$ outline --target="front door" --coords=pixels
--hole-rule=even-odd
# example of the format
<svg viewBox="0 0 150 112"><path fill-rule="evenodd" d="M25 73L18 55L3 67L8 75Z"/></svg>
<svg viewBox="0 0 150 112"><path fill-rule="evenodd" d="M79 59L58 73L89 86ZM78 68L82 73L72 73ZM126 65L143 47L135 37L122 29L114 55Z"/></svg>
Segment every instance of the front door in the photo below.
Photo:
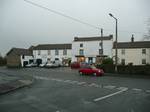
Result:
<svg viewBox="0 0 150 112"><path fill-rule="evenodd" d="M77 57L77 62L85 62L85 57Z"/></svg>

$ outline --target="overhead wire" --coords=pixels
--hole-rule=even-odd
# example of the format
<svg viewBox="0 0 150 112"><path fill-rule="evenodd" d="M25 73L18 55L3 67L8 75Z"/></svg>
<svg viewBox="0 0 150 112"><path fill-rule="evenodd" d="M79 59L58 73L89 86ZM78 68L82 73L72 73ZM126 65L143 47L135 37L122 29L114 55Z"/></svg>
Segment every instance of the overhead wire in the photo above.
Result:
<svg viewBox="0 0 150 112"><path fill-rule="evenodd" d="M90 24L79 19L73 17L65 14L52 9L48 8L44 6L33 2L28 0L22 0L37 7L41 8L50 12L52 12L56 14L67 18L80 23L86 25L95 29L96 29L100 30L104 28L102 28L98 27L94 25ZM133 33L144 33L142 32L138 32L132 31L134 32L131 31L119 30L120 32ZM114 31L111 29L105 29L103 30L110 31Z"/></svg>

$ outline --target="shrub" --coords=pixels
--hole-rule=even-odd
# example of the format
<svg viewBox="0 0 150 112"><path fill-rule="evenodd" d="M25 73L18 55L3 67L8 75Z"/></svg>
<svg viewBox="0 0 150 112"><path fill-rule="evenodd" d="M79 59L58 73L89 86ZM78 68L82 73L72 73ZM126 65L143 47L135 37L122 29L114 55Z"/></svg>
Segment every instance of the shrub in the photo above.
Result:
<svg viewBox="0 0 150 112"><path fill-rule="evenodd" d="M0 66L5 66L6 64L6 58L1 56L0 57Z"/></svg>
<svg viewBox="0 0 150 112"><path fill-rule="evenodd" d="M102 64L106 64L113 65L113 60L110 58L105 58L107 59L103 59Z"/></svg>

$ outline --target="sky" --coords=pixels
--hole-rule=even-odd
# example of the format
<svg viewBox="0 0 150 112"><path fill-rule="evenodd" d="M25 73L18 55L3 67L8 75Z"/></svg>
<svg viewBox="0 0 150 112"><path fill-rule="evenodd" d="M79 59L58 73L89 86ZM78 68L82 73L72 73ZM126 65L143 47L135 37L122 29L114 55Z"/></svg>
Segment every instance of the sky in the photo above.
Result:
<svg viewBox="0 0 150 112"><path fill-rule="evenodd" d="M100 35L100 30L86 25L62 16L33 5L23 0L0 0L0 53L4 56L12 47L23 48L28 48L32 45L44 44L67 43L71 43L75 37L79 37L98 36ZM115 38L115 20L107 14L112 13L118 20L118 41L130 41L131 35L134 33L135 41L139 41L143 39L143 35L147 33L147 22L150 17L150 0L27 0L37 4L41 5L50 9L72 17L82 21L100 28L104 28L104 36L108 35L113 34Z"/></svg>

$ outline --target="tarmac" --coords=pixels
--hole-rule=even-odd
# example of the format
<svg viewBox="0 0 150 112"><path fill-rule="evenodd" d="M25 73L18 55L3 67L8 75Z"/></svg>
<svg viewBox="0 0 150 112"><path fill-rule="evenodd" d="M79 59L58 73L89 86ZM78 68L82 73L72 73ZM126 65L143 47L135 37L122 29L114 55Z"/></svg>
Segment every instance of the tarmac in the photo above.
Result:
<svg viewBox="0 0 150 112"><path fill-rule="evenodd" d="M33 81L33 77L30 76L29 78L29 76L25 77L14 76L12 75L8 75L2 72L0 72L0 95L5 94L7 93L15 90L21 88L28 86L32 84L34 80Z"/></svg>

